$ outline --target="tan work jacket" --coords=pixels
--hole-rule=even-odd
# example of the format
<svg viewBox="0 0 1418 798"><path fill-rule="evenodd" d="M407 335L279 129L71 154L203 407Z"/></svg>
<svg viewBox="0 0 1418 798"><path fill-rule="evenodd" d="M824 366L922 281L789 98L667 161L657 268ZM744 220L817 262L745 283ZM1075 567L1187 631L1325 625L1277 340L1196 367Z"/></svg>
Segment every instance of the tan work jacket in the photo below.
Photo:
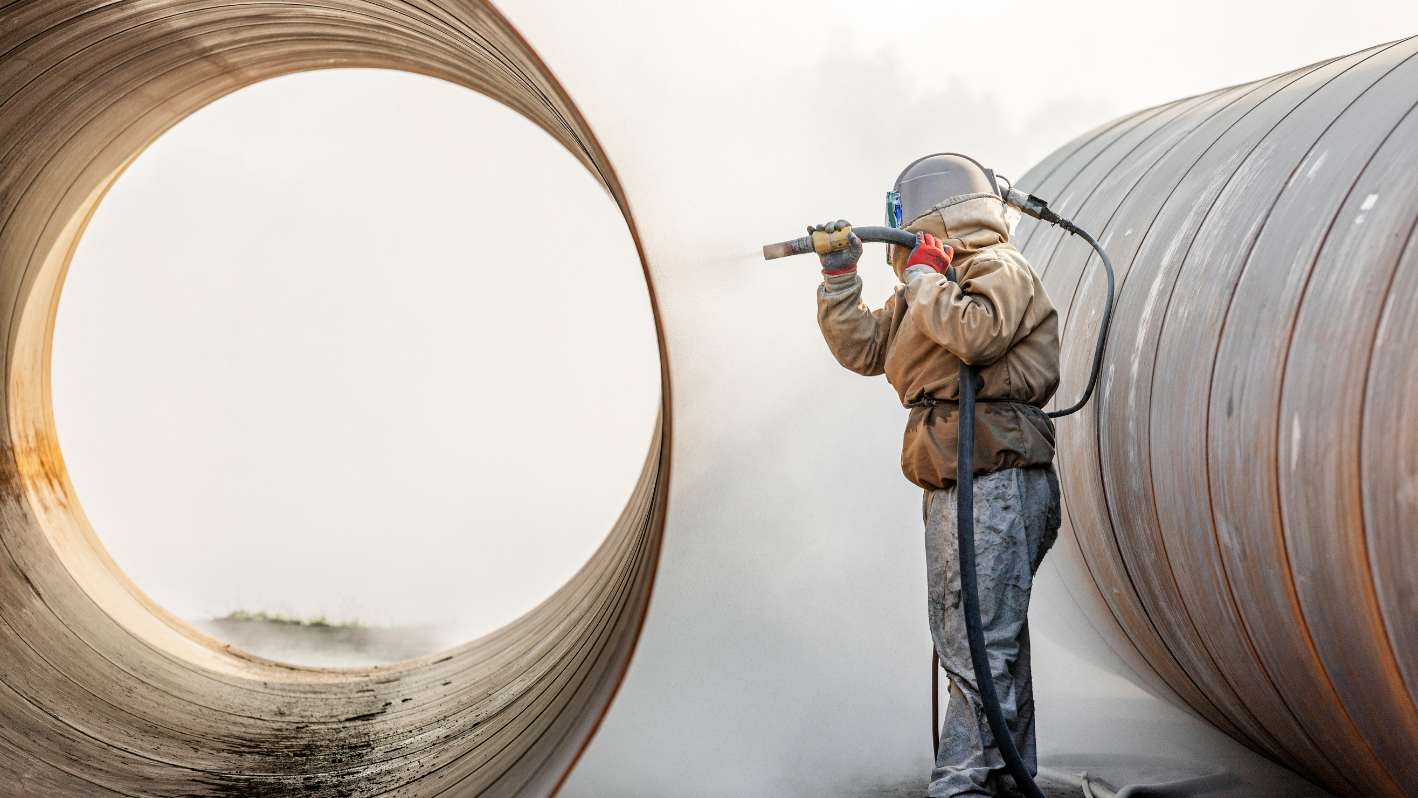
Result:
<svg viewBox="0 0 1418 798"><path fill-rule="evenodd" d="M913 221L906 230L930 233L954 248L958 285L941 276L927 276L897 287L882 309L873 312L861 302L862 282L856 274L827 277L818 292L818 321L829 348L841 365L864 376L885 375L911 413L905 430L901 463L905 477L922 488L941 489L954 484L957 460L959 361L982 367L977 378L977 416L974 467L976 475L1050 463L1054 456L1054 426L1041 409L1059 385L1058 316L1039 279L1022 255L1008 243L1008 229L999 198L981 193L946 202ZM910 252L893 247L892 264L900 279Z"/></svg>

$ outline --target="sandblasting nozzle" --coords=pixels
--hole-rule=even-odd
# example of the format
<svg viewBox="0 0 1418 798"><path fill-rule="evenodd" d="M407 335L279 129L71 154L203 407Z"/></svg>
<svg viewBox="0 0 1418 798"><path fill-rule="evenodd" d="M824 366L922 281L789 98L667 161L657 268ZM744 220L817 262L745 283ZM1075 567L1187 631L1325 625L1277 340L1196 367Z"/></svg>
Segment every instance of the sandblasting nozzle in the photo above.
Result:
<svg viewBox="0 0 1418 798"><path fill-rule="evenodd" d="M835 232L815 231L809 236L764 246L763 251L765 261L794 255L813 253L824 255L851 247L850 234L853 230L849 227Z"/></svg>

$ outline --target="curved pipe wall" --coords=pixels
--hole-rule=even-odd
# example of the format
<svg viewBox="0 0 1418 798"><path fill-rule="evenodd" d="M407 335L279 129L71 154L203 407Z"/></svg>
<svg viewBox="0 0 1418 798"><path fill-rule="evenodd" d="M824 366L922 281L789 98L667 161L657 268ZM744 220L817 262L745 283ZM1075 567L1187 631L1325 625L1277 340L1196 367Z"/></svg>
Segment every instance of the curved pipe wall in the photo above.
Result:
<svg viewBox="0 0 1418 798"><path fill-rule="evenodd" d="M1237 739L1345 795L1418 795L1418 435L1418 167L1418 40L1408 40L1134 114L1077 139L1032 170L1020 184L1099 237L1119 271L1118 301L1098 397L1088 411L1058 425L1067 518L1085 569L1127 640L1186 704ZM1063 398L1076 397L1085 385L1102 298L1101 270L1087 245L1027 219L1015 239L1039 271L1066 320Z"/></svg>
<svg viewBox="0 0 1418 798"><path fill-rule="evenodd" d="M56 445L48 395L48 349L64 271L85 223L115 176L165 129L217 97L263 79L306 69L377 66L432 75L489 95L536 122L580 158L619 203L634 234L621 187L590 131L550 74L505 20L486 4L323 0L302 3L232 4L214 0L33 2L5 4L0 39L0 325L5 356L4 419L0 434L0 788L6 795L437 795L542 796L554 791L589 738L624 674L646 609L660 545L668 474L668 402L636 491L605 543L571 582L531 613L492 635L442 655L386 668L346 671L297 668L252 658L192 629L151 602L113 565L83 517Z"/></svg>

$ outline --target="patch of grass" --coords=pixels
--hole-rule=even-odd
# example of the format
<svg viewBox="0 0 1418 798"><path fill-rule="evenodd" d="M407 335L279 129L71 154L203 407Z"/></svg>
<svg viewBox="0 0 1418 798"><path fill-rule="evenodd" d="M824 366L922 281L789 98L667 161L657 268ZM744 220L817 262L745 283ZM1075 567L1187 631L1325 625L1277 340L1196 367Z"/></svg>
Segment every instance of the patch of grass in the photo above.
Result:
<svg viewBox="0 0 1418 798"><path fill-rule="evenodd" d="M237 610L218 620L228 620L329 628L365 628L364 624L357 620L350 620L333 623L323 616L307 619L303 619L260 611L254 613L243 610Z"/></svg>

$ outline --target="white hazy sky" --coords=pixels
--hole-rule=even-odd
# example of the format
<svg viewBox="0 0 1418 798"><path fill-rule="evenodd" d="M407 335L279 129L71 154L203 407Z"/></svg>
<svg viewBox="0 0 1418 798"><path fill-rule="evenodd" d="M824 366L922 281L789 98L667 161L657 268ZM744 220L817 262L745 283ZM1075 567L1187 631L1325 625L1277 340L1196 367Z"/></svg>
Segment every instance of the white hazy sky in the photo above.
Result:
<svg viewBox="0 0 1418 798"><path fill-rule="evenodd" d="M890 3L855 0L732 0L662 3L634 0L564 3L547 0L506 0L500 5L556 69L559 61L580 65L594 52L596 75L560 74L575 94L596 95L622 118L642 118L716 101L716 92L757 93L780 88L764 121L777 127L791 117L812 117L817 127L865 125L880 115L885 99L914 94L966 120L961 127L997 127L987 161L1017 175L1078 131L1122 113L1262 77L1418 33L1418 4L1405 0L1194 0L1185 4L1117 0L970 2L963 0L904 0ZM877 120L883 136L910 139L910 133L890 119ZM995 119L980 120L959 114L984 104ZM832 71L831 64L846 61L855 68ZM812 81L826 72L836 81L830 84ZM597 90L614 77L615 91ZM937 140L949 136L936 127Z"/></svg>
<svg viewBox="0 0 1418 798"><path fill-rule="evenodd" d="M79 495L101 538L138 583L181 616L197 618L241 608L392 623L440 623L472 637L525 611L579 567L616 515L642 462L657 399L657 367L643 283L617 212L578 163L538 130L486 99L423 77L343 71L278 78L219 101L177 127L140 158L101 206L77 253L61 302L53 357L57 428ZM629 182L648 244L703 241L693 268L716 269L744 252L722 252L715 208L754 208L752 240L777 240L820 218L879 219L882 191L906 161L941 148L967 152L1013 177L1080 132L1125 112L1303 65L1418 32L1418 2L982 2L697 2L508 0L499 4L578 100ZM726 331L721 339L677 342L689 357L753 357L785 382L822 364ZM782 392L739 412L701 415L705 430L763 424L783 411ZM807 279L786 270L747 278L768 295ZM742 315L710 298L678 301L684 314ZM677 386L682 403L714 395L691 370ZM801 328L810 308L748 308ZM867 281L869 297L889 290L879 274ZM680 475L713 465L682 459ZM723 280L751 274L740 263Z"/></svg>

